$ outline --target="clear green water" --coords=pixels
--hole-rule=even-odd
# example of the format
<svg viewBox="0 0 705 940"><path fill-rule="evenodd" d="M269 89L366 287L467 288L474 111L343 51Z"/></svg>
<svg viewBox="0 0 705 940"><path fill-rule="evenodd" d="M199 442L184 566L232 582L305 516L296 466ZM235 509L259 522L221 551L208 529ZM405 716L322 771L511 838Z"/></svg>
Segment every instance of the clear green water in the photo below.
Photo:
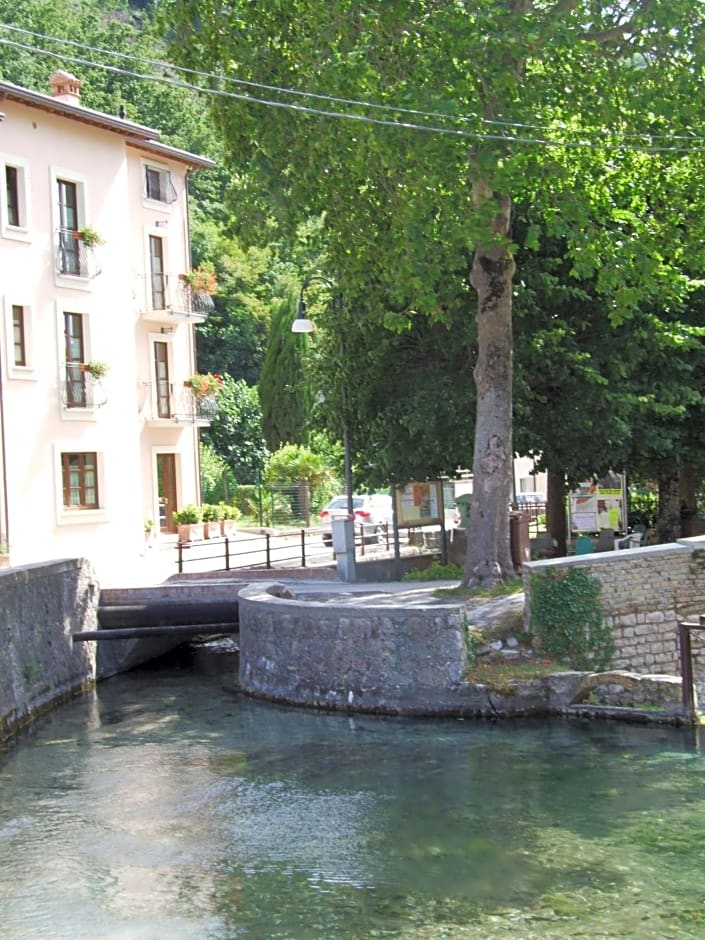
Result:
<svg viewBox="0 0 705 940"><path fill-rule="evenodd" d="M0 761L0 936L6 940L22 938L151 940L273 938L460 938L705 938L705 762L692 731L599 724L395 720L315 714L248 701L222 689L219 677L168 672L131 674L101 685L97 695L65 707L41 723Z"/></svg>

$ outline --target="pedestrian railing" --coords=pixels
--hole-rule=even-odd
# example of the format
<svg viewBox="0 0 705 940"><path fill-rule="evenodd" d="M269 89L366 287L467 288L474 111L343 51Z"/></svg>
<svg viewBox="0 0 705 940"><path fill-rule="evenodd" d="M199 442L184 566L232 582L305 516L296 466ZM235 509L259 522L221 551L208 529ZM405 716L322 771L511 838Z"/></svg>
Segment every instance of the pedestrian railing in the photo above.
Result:
<svg viewBox="0 0 705 940"><path fill-rule="evenodd" d="M323 542L324 530L316 527L274 532L269 531L188 542L177 542L177 568L179 573L184 573L186 566L200 566L202 570L234 570L240 568L260 568L271 569L287 567L306 567L332 564L335 558L332 548ZM370 526L355 526L356 550L361 557L365 555L370 537ZM390 526L384 525L376 537L386 551L392 547L392 534Z"/></svg>

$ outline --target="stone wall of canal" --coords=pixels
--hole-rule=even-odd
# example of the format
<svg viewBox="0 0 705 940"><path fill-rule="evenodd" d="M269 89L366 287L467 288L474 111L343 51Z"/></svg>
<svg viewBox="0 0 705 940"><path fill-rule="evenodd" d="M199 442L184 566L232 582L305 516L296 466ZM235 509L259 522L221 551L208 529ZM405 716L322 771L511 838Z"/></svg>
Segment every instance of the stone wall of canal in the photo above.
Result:
<svg viewBox="0 0 705 940"><path fill-rule="evenodd" d="M678 620L692 619L705 612L705 536L662 545L626 550L603 552L527 563L524 567L525 607L525 621L527 629L531 630L531 580L550 571L568 570L572 565L582 567L600 583L602 603L607 623L611 627L616 647L614 668L649 674L667 673L679 675ZM705 673L705 648L704 635L698 631L692 634L695 673Z"/></svg>
<svg viewBox="0 0 705 940"><path fill-rule="evenodd" d="M91 566L84 560L71 559L0 570L0 655L2 662L0 673L0 740L5 739L33 718L93 684L96 670L96 643L73 644L71 634L80 629L95 630L99 588Z"/></svg>

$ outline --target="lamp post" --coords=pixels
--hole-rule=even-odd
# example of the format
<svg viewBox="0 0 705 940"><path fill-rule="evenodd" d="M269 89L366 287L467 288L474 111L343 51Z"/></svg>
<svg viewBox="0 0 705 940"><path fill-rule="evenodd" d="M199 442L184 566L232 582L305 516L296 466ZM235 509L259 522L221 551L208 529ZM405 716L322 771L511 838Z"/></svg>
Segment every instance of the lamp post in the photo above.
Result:
<svg viewBox="0 0 705 940"><path fill-rule="evenodd" d="M344 482L347 501L347 511L350 519L354 519L351 453L347 411L347 401L345 383L343 382L341 389L341 393L343 408L343 426L344 470ZM295 333L312 333L316 325L307 317L307 306L304 295L306 289L312 281L320 281L330 288L334 288L333 283L323 276L317 275L312 275L303 282L298 303L297 314L290 330ZM335 300L339 312L342 307L342 300L338 293ZM341 338L341 359L344 360L344 348L343 341Z"/></svg>

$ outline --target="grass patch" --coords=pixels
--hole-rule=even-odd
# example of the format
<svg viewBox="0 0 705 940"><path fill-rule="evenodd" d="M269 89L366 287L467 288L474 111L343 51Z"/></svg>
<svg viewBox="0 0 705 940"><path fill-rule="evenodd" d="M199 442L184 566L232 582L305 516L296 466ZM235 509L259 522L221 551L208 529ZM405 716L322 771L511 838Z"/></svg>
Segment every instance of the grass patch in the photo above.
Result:
<svg viewBox="0 0 705 940"><path fill-rule="evenodd" d="M439 588L433 592L434 596L459 599L489 599L523 593L523 582L521 578L511 578L490 588L474 588L461 586L450 588Z"/></svg>
<svg viewBox="0 0 705 940"><path fill-rule="evenodd" d="M479 660L466 671L465 678L468 682L480 683L491 686L501 686L512 680L543 677L558 672L565 671L571 668L567 664L545 659L533 659L519 662L511 661L483 661Z"/></svg>
<svg viewBox="0 0 705 940"><path fill-rule="evenodd" d="M454 563L443 564L437 561L433 561L430 566L424 569L413 569L403 575L401 580L405 582L416 581L449 580L460 580L463 576L463 567Z"/></svg>

